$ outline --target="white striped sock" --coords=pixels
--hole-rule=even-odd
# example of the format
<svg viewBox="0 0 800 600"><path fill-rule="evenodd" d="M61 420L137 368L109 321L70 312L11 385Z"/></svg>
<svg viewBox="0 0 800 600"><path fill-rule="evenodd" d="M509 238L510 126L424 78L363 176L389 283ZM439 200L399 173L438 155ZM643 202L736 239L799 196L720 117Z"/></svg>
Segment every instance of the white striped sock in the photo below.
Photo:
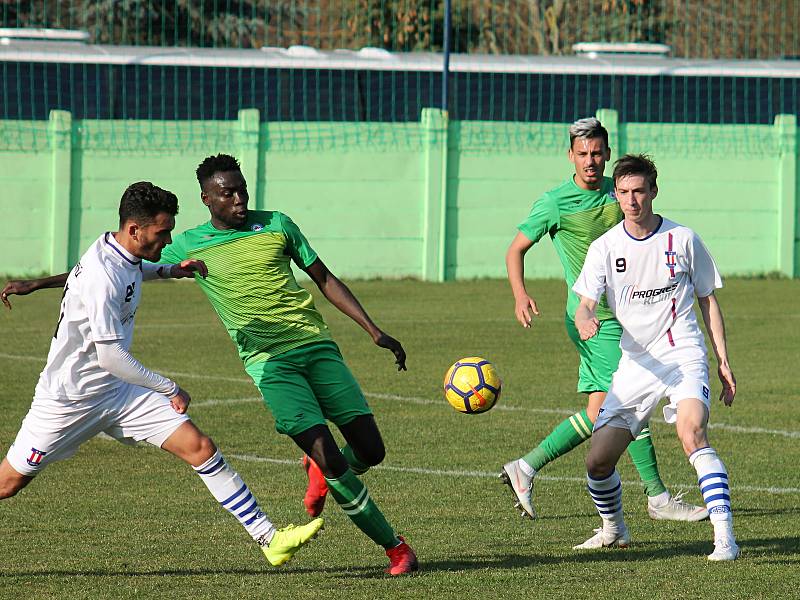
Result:
<svg viewBox="0 0 800 600"><path fill-rule="evenodd" d="M604 522L619 523L622 521L622 495L621 480L616 468L608 478L598 480L593 478L587 474L587 488L600 516Z"/></svg>
<svg viewBox="0 0 800 600"><path fill-rule="evenodd" d="M710 447L695 450L688 459L697 472L699 486L709 513L709 518L712 522L723 521L730 521L732 516L728 478L728 474L725 466L719 458L714 449Z"/></svg>
<svg viewBox="0 0 800 600"><path fill-rule="evenodd" d="M215 454L200 466L193 467L216 500L230 513L235 517L255 540L270 536L274 532L275 528L268 518L260 508L256 499L239 475L227 463L218 449Z"/></svg>

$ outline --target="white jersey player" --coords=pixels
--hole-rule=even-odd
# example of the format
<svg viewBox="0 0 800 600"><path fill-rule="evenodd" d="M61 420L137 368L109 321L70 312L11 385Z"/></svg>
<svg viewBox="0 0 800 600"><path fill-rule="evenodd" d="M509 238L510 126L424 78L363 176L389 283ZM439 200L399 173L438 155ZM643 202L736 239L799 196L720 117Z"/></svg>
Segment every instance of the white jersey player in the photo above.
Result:
<svg viewBox="0 0 800 600"><path fill-rule="evenodd" d="M5 287L2 298L7 304L7 295L65 283L60 312L47 360L36 387L33 401L14 442L0 465L0 498L12 497L48 464L72 456L83 442L102 432L124 443L148 442L169 452L191 464L218 502L239 520L273 565L284 563L321 528L321 518L306 525L277 530L261 510L254 496L236 472L229 466L211 439L200 431L185 414L191 397L174 382L146 368L129 353L143 279L205 275L205 264L191 259L176 265L152 265L141 260L158 261L164 246L170 242L178 200L172 193L144 181L127 187L120 204L120 230L100 236L68 274Z"/></svg>
<svg viewBox="0 0 800 600"><path fill-rule="evenodd" d="M696 296L718 361L718 373L723 387L720 398L729 406L735 396L735 379L728 363L723 317L713 290L723 285L713 259L699 237L692 230L653 213L652 203L657 193L655 166L648 157L626 155L615 164L614 177L616 194L625 219L591 244L582 271L572 289L582 298L574 320L583 340L594 336L601 325L593 313L603 293L623 330L621 341L622 357L594 427L591 449L586 459L589 491L602 519L603 529L575 549L591 549L606 546L628 546L630 539L622 514L621 483L615 466L624 449L639 433L663 397L669 400L663 412L666 422L675 424L685 452L697 472L699 485L715 531L715 550L707 557L712 561L737 559L739 552L733 533L727 470L707 440L707 425L710 406L710 393L706 346L692 306Z"/></svg>

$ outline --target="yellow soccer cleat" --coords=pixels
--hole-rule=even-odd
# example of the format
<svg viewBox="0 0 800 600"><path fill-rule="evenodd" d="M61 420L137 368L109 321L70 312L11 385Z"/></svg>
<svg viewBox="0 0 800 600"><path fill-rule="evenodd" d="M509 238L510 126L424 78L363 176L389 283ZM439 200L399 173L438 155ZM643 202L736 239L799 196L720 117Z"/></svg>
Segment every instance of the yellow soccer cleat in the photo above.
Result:
<svg viewBox="0 0 800 600"><path fill-rule="evenodd" d="M277 530L274 534L268 545L261 546L266 558L271 565L276 566L282 565L291 559L295 552L316 536L324 524L323 518L317 518L304 525L296 526L291 524L286 527Z"/></svg>

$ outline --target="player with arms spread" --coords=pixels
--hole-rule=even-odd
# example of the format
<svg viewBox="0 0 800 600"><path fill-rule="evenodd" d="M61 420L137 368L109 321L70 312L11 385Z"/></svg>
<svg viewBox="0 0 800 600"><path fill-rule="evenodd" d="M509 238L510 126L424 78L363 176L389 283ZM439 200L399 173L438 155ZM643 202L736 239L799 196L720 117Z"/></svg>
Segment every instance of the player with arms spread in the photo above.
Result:
<svg viewBox="0 0 800 600"><path fill-rule="evenodd" d="M64 285L60 314L45 367L40 376L32 404L14 442L0 466L0 498L12 497L27 485L47 464L71 457L83 442L102 432L124 443L146 441L171 453L190 464L217 501L240 522L262 549L270 563L276 566L285 562L322 527L321 518L304 526L275 529L240 476L228 464L211 439L200 431L185 414L191 399L176 383L146 368L129 353L143 280L172 277L206 276L206 268L200 259L184 259L172 264L153 265L142 260L158 261L165 245L169 243L178 208L176 195L144 181L128 186L119 205L119 231L101 235L68 274L27 282L10 282L2 291L2 301L10 308L8 294Z"/></svg>
<svg viewBox="0 0 800 600"><path fill-rule="evenodd" d="M714 528L715 549L707 558L713 561L735 560L740 552L734 536L727 469L708 442L707 432L710 404L710 393L706 345L693 309L695 295L718 363L718 375L723 387L719 397L727 407L733 403L737 384L729 366L723 317L714 290L723 286L715 263L699 237L692 230L653 213L652 203L657 193L657 169L648 157L627 155L616 162L613 177L624 220L590 245L583 268L572 289L581 297L574 322L582 340L590 340L605 328L596 311L603 293L624 331L621 340L622 356L594 428L591 447L586 460L589 492L603 523L594 536L574 549L593 549L608 546L626 547L631 541L623 518L621 482L615 467L626 447L637 437L663 397L670 400L663 410L665 422L676 423L677 433L687 457L697 473L699 485Z"/></svg>
<svg viewBox="0 0 800 600"><path fill-rule="evenodd" d="M532 315L539 315L537 303L527 292L524 280L524 257L528 250L546 234L550 236L563 267L568 290L565 322L568 335L581 355L577 391L588 395L587 407L560 423L538 446L521 458L505 464L499 477L511 488L523 516L534 518L535 512L532 503L533 478L545 465L575 448L589 438L600 407L604 400L620 356L619 341L623 331L601 296L595 313L603 325L597 335L588 340L580 340L573 318L579 301L571 288L583 265L587 250L593 241L620 222L622 215L613 191L613 180L602 175L611 153L606 130L596 118L586 118L574 122L569 129L570 146L568 155L575 168L574 175L536 201L529 216L520 226L506 256L508 275L514 296L516 317L525 328L531 327ZM669 494L660 477L650 431L646 424L628 450L643 483L648 500L648 514L654 519L697 521L708 517L705 508L687 504Z"/></svg>
<svg viewBox="0 0 800 600"><path fill-rule="evenodd" d="M387 572L395 576L418 569L416 557L404 539L397 536L357 475L382 461L386 451L377 424L359 386L346 364L309 292L296 283L290 261L306 272L334 306L359 324L378 346L392 351L399 369L405 370L406 355L400 343L379 329L347 287L328 270L291 218L281 212L248 210L247 186L236 158L226 155L208 156L196 169L203 203L208 207L212 219L175 237L173 243L165 249L161 260L176 262L190 258L203 260L208 267L208 278L196 278L236 345L244 366L273 414L278 432L290 436L305 453L305 464L310 476L310 490L306 497L306 508L313 516L321 511L327 487L341 508L362 531L385 550L391 562ZM348 444L340 451L327 425L328 419L338 427Z"/></svg>

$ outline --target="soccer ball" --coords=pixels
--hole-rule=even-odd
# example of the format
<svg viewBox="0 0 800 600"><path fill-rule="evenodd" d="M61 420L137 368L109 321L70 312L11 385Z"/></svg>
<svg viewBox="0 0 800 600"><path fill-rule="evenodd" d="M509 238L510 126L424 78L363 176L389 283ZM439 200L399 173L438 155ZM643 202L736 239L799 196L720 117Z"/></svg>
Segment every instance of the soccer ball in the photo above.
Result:
<svg viewBox="0 0 800 600"><path fill-rule="evenodd" d="M453 408L461 413L472 414L486 412L494 406L501 393L501 380L496 370L490 362L480 357L470 357L461 359L452 365L447 372L444 379L444 391L446 399Z"/></svg>

